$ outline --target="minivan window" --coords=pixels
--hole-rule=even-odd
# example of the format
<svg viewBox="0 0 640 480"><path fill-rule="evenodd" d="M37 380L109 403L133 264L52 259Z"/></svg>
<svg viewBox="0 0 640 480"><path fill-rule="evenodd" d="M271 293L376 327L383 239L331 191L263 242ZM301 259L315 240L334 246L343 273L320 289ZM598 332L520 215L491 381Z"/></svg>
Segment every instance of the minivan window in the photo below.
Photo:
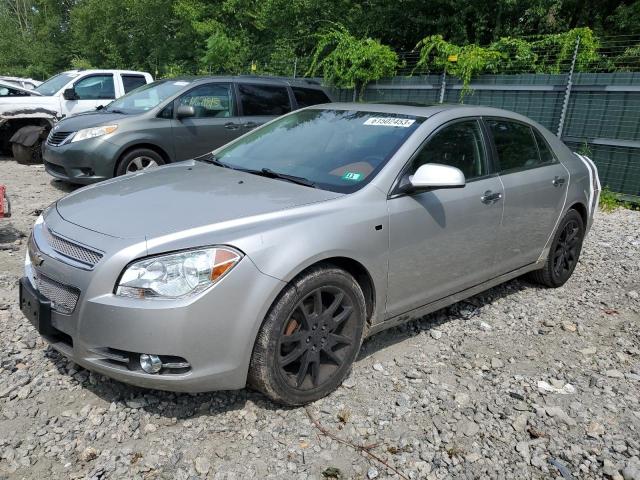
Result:
<svg viewBox="0 0 640 480"><path fill-rule="evenodd" d="M246 116L278 116L292 111L288 93L287 88L283 86L270 85L244 84L238 85L243 113Z"/></svg>
<svg viewBox="0 0 640 480"><path fill-rule="evenodd" d="M540 165L540 160L537 145L533 135L532 129L527 125L520 123L497 119L488 119L487 124L492 134L498 157L501 172L506 172L535 167Z"/></svg>
<svg viewBox="0 0 640 480"><path fill-rule="evenodd" d="M122 75L122 80L125 94L130 92L130 91L134 90L139 87L144 85L147 83L145 77L140 75L130 75Z"/></svg>
<svg viewBox="0 0 640 480"><path fill-rule="evenodd" d="M115 98L114 82L112 73L105 75L92 75L81 79L74 84L74 88L78 100L90 100L111 99Z"/></svg>
<svg viewBox="0 0 640 480"><path fill-rule="evenodd" d="M214 152L217 159L227 166L241 170L259 171L266 169L283 174L303 177L319 188L337 192L350 193L359 189L370 181L422 122L424 118L399 114L323 109L310 109L296 112L276 120L264 127L249 133L240 139Z"/></svg>
<svg viewBox="0 0 640 480"><path fill-rule="evenodd" d="M195 111L195 118L224 118L233 116L233 98L231 88L231 84L215 83L209 83L194 88L182 96L178 100L178 106L183 105L193 106Z"/></svg>
<svg viewBox="0 0 640 480"><path fill-rule="evenodd" d="M482 130L477 120L458 122L444 128L430 138L414 159L409 174L413 174L421 165L429 163L436 163L455 167L461 170L467 180L479 177L487 174Z"/></svg>
<svg viewBox="0 0 640 480"><path fill-rule="evenodd" d="M182 90L192 82L187 81L178 80L161 80L146 85L139 88L110 103L103 111L116 110L129 114L141 113L149 110L155 107L165 100Z"/></svg>
<svg viewBox="0 0 640 480"><path fill-rule="evenodd" d="M325 93L325 92L319 89L315 89L299 87L292 87L292 90L296 99L298 106L301 108L318 104L329 103L332 102Z"/></svg>

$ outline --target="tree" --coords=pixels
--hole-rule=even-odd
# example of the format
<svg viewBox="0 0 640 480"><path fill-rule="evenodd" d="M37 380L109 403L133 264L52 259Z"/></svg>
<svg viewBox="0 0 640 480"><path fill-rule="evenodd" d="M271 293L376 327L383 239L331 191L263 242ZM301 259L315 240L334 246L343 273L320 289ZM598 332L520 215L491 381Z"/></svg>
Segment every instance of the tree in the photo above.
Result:
<svg viewBox="0 0 640 480"><path fill-rule="evenodd" d="M397 54L387 46L370 38L358 39L353 36L344 28L334 28L319 36L319 40L316 46L311 65L308 73L313 75L321 72L325 80L330 84L340 88L357 88L361 97L368 83L394 74L398 63Z"/></svg>

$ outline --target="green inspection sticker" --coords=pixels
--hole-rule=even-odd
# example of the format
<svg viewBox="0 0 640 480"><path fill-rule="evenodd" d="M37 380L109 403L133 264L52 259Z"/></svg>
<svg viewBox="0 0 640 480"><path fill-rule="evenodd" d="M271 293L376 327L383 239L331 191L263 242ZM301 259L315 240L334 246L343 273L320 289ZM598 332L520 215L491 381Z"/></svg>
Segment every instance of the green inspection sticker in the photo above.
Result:
<svg viewBox="0 0 640 480"><path fill-rule="evenodd" d="M359 181L363 179L363 174L354 172L346 172L342 175L342 179L346 180L355 181Z"/></svg>

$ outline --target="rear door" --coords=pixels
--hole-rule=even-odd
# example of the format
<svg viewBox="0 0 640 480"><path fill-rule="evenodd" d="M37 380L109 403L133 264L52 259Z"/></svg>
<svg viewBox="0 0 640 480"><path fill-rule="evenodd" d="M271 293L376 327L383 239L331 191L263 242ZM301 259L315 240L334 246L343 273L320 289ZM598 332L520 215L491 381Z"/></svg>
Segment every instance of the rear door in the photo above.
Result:
<svg viewBox="0 0 640 480"><path fill-rule="evenodd" d="M237 84L237 89L240 109L240 113L242 117L238 125L238 135L243 134L281 115L288 113L292 110L292 103L287 86L283 84L255 84L242 82Z"/></svg>
<svg viewBox="0 0 640 480"><path fill-rule="evenodd" d="M193 158L211 151L227 143L237 137L241 131L239 127L240 119L237 115L236 104L231 83L225 83L211 82L194 87L176 99L173 110L175 113L180 105L194 106L195 116L186 118L178 119L174 117L171 121L174 140L176 161Z"/></svg>
<svg viewBox="0 0 640 480"><path fill-rule="evenodd" d="M565 202L569 178L568 171L557 159L541 134L529 125L508 119L496 118L486 118L485 122L492 138L497 160L500 177L504 186L504 215L499 237L496 264L501 274L534 262L538 259L547 241L553 232Z"/></svg>

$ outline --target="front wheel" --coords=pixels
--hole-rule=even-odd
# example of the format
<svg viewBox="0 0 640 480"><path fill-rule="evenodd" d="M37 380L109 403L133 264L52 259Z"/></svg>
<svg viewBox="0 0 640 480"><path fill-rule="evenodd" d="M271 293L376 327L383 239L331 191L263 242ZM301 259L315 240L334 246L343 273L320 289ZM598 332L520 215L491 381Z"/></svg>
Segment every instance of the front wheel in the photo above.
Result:
<svg viewBox="0 0 640 480"><path fill-rule="evenodd" d="M42 164L42 140L38 140L31 146L27 146L17 143L12 143L12 150L13 158L20 164L26 165L35 164Z"/></svg>
<svg viewBox="0 0 640 480"><path fill-rule="evenodd" d="M153 150L145 148L138 148L126 153L120 160L117 165L116 174L117 176L144 171L166 164L161 155Z"/></svg>
<svg viewBox="0 0 640 480"><path fill-rule="evenodd" d="M252 355L248 380L248 384L278 403L289 405L302 405L322 398L337 388L347 375L361 345L366 314L365 300L361 288L351 275L337 267L328 266L314 268L303 274L286 287L272 307L259 331Z"/></svg>
<svg viewBox="0 0 640 480"><path fill-rule="evenodd" d="M571 276L577 264L581 250L585 232L584 223L580 214L576 210L570 209L560 223L551 245L548 257L542 269L531 272L529 276L534 282L553 288L561 287Z"/></svg>

